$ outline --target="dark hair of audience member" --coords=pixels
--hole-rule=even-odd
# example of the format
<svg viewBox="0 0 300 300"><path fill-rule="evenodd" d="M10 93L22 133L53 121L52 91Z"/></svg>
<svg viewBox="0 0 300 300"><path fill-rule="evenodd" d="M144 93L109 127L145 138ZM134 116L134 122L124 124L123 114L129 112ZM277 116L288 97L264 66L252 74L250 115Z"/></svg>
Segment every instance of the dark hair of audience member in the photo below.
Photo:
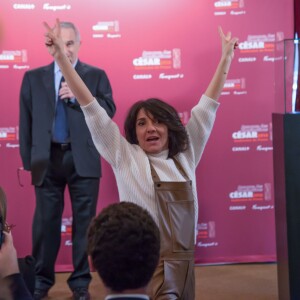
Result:
<svg viewBox="0 0 300 300"><path fill-rule="evenodd" d="M136 289L146 287L152 276L157 265L159 259L160 241L159 230L153 219L146 210L135 204L127 202L120 202L122 203L113 204L104 209L97 217L93 219L88 231L88 252L92 259L93 265L101 278L105 286L116 292L121 292L128 289Z"/></svg>

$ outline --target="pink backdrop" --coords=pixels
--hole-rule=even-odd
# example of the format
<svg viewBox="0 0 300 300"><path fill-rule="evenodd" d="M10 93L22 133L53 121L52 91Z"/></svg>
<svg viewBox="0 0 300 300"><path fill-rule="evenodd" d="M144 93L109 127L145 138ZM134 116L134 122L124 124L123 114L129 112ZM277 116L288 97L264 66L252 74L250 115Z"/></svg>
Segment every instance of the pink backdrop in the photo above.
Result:
<svg viewBox="0 0 300 300"><path fill-rule="evenodd" d="M1 5L6 35L3 47L0 51L0 87L1 101L0 138L0 185L4 187L8 196L8 221L16 225L14 232L14 239L20 257L31 252L31 224L35 203L34 190L30 183L30 174L19 169L21 165L18 136L19 93L22 77L26 70L50 63L51 59L43 45L44 28L41 23L45 20L53 24L56 17L66 21L72 21L79 27L82 37L80 60L105 69L111 81L118 112L114 119L121 127L128 107L137 100L151 96L163 98L176 107L181 114L184 122L190 117L190 110L200 97L212 76L220 56L220 43L217 28L220 24L225 31L231 30L233 35L239 37L240 47L235 53L235 59L225 86L216 123L198 170L199 216L196 263L260 262L276 260L275 249L274 206L272 163L272 132L271 115L274 105L274 79L275 43L285 38L293 38L293 1L267 0L262 1L240 0L223 1L205 0L142 0L85 0L19 1L5 0ZM69 200L67 196L62 229L62 244L57 263L57 270L67 270L71 268L70 226L71 218ZM103 161L103 177L101 181L98 210L118 199L115 181L110 167Z"/></svg>

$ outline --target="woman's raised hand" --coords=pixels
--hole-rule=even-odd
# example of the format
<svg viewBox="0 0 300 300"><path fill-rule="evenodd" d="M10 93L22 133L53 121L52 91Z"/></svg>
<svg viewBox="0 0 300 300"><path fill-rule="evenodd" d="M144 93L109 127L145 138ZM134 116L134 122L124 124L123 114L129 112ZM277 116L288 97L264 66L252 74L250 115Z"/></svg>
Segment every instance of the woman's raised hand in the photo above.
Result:
<svg viewBox="0 0 300 300"><path fill-rule="evenodd" d="M231 32L229 32L225 35L223 32L222 28L219 25L218 31L219 29L219 34L221 38L222 46L222 55L225 59L228 58L231 60L233 59L234 55L234 51L238 46L238 38L234 37L235 38L231 38Z"/></svg>
<svg viewBox="0 0 300 300"><path fill-rule="evenodd" d="M56 19L56 22L53 28L50 27L47 22L43 22L44 25L46 29L45 38L45 44L49 52L53 57L57 57L59 54L63 53L64 46L60 33L60 23L59 19Z"/></svg>

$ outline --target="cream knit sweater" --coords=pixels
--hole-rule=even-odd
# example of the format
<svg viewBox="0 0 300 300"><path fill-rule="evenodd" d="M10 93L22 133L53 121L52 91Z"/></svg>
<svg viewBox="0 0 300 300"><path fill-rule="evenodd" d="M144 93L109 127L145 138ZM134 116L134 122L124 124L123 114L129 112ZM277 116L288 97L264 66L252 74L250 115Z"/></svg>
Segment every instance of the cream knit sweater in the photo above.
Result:
<svg viewBox="0 0 300 300"><path fill-rule="evenodd" d="M88 105L81 107L84 113L87 124L91 133L94 144L102 157L111 165L115 175L118 188L119 196L120 201L126 201L133 202L148 210L158 225L158 214L155 200L154 185L151 175L149 159L162 181L184 181L184 179L176 167L172 159L167 159L168 150L162 152L156 155L148 155L137 145L129 144L121 134L117 125L108 116L103 108L95 100ZM190 142L190 146L188 150L176 156L193 184L193 191L195 211L195 228L197 228L198 216L198 204L195 173L195 170L199 162L212 129L219 103L202 94L200 101L191 111L191 117L186 126Z"/></svg>

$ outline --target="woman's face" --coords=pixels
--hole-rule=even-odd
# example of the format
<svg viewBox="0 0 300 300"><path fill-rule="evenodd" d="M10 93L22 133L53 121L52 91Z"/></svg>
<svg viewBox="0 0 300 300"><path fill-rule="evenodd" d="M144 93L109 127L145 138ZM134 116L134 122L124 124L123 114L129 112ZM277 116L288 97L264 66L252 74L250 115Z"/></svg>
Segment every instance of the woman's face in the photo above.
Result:
<svg viewBox="0 0 300 300"><path fill-rule="evenodd" d="M160 122L153 118L153 117L150 113L146 114L144 109L142 108L138 113L136 121L136 134L139 146L147 153L151 154L155 154L159 153L164 150L168 149L168 129L165 124Z"/></svg>

